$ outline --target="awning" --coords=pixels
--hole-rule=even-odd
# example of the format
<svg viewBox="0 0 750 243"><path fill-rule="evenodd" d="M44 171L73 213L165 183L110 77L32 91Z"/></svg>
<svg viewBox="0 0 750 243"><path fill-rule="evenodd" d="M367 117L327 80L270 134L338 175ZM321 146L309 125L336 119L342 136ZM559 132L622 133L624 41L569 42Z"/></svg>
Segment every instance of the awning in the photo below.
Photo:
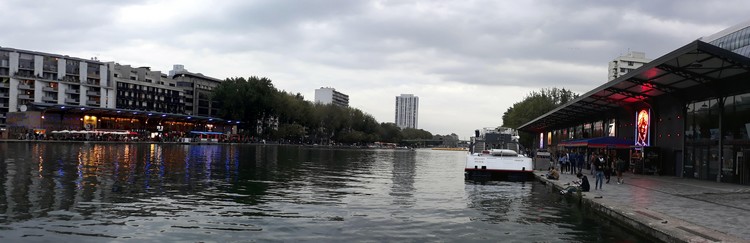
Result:
<svg viewBox="0 0 750 243"><path fill-rule="evenodd" d="M617 108L629 106L644 102L648 102L660 96L670 95L686 102L737 94L750 90L750 82L746 82L750 77L750 58L741 55L701 41L696 40L614 80L610 81L551 111L519 127L518 130L530 132L544 132L574 126Z"/></svg>
<svg viewBox="0 0 750 243"><path fill-rule="evenodd" d="M634 144L633 141L629 141L621 138L613 137L598 137L596 138L592 138L573 140L569 140L560 142L557 146L568 147L577 147L600 148L612 148L623 149L630 148Z"/></svg>

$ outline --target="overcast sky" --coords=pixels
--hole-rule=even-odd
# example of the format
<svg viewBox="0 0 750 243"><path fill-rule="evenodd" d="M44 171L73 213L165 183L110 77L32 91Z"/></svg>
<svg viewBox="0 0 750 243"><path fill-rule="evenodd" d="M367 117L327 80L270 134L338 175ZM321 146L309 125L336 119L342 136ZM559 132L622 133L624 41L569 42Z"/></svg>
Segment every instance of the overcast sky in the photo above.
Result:
<svg viewBox="0 0 750 243"><path fill-rule="evenodd" d="M645 51L647 58L655 59L694 40L750 19L750 1L639 1L477 1L467 0L445 1L270 0L264 1L242 0L173 0L157 1L126 0L114 1L86 0L2 0L0 4L0 23L3 23L0 46L110 61L137 66L148 66L166 73L176 64L182 64L190 71L218 78L259 76L270 78L277 89L303 94L306 100L314 101L314 90L321 87L331 87L350 96L350 105L372 115L380 122L394 122L395 96L412 93L420 98L419 128L441 135L455 133L465 140L478 128L502 126L502 113L530 92L553 87L570 89L581 95L607 81L607 62L629 51Z"/></svg>

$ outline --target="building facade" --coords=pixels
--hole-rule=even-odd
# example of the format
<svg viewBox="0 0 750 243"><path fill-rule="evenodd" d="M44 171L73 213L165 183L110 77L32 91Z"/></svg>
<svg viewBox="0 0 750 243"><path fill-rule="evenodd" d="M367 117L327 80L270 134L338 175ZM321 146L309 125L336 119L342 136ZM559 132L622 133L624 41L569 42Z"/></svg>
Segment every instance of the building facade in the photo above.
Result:
<svg viewBox="0 0 750 243"><path fill-rule="evenodd" d="M638 68L651 61L651 59L647 59L644 52L630 51L625 55L618 57L609 63L608 74L608 81L613 80L625 74Z"/></svg>
<svg viewBox="0 0 750 243"><path fill-rule="evenodd" d="M750 21L702 38L677 49L590 91L578 98L523 125L518 129L535 134L534 147L547 148L553 151L575 149L590 152L596 150L609 153L614 150L622 150L616 156L630 161L631 172L668 175L705 180L750 185ZM604 137L617 139L593 146L594 141Z"/></svg>
<svg viewBox="0 0 750 243"><path fill-rule="evenodd" d="M418 119L419 97L412 94L402 94L396 97L395 108L395 122L398 127L402 128L411 128L418 129Z"/></svg>
<svg viewBox="0 0 750 243"><path fill-rule="evenodd" d="M12 112L24 111L29 103L40 103L81 106L86 107L115 108L115 95L113 83L109 79L109 68L107 64L94 59L90 60L54 54L0 47L0 125L5 128L7 113Z"/></svg>
<svg viewBox="0 0 750 243"><path fill-rule="evenodd" d="M153 71L146 67L133 67L129 65L121 65L117 63L109 63L110 68L112 75L111 80L115 81L116 100L116 108L123 109L149 111L178 114L185 114L185 109L183 89L176 87L175 82L166 75L158 71Z"/></svg>
<svg viewBox="0 0 750 243"><path fill-rule="evenodd" d="M222 80L206 76L200 73L193 73L188 71L181 65L175 65L173 70L169 71L174 74L170 77L174 80L176 87L182 89L184 94L185 113L189 115L205 116L210 117L218 115L219 107L218 102L212 100L211 95L213 91L221 82Z"/></svg>
<svg viewBox="0 0 750 243"><path fill-rule="evenodd" d="M315 103L326 104L332 104L344 107L348 107L349 101L349 96L337 91L333 88L327 87L322 87L315 90Z"/></svg>

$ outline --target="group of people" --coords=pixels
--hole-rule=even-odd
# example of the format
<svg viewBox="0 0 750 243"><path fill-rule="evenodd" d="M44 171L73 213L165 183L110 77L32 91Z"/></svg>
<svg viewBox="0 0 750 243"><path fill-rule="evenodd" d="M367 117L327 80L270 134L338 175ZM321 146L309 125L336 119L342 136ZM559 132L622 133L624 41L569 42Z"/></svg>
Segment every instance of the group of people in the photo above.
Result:
<svg viewBox="0 0 750 243"><path fill-rule="evenodd" d="M566 193L573 192L580 190L585 192L590 190L590 185L587 177L582 174L583 165L588 162L591 169L591 173L595 178L595 190L603 190L603 184L609 184L612 174L616 175L618 184L625 183L622 174L627 169L628 165L625 160L616 156L609 156L604 153L593 153L584 161L585 155L574 152L562 152L557 159L560 170L559 172L555 166L550 166L547 175L547 179L558 180L560 172L564 173L569 172L579 178L571 183L575 184L561 191L561 193Z"/></svg>

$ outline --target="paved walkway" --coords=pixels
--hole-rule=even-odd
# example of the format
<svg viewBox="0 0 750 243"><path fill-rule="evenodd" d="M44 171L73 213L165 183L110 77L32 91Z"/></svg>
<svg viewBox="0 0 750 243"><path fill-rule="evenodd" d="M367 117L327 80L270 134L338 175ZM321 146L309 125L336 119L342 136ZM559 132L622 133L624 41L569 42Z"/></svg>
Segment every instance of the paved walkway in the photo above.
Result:
<svg viewBox="0 0 750 243"><path fill-rule="evenodd" d="M616 176L612 176L609 184L603 184L603 190L594 190L595 177L587 170L582 173L587 176L591 185L591 191L583 193L583 202L594 209L638 230L667 242L750 242L750 186L664 176L624 174L625 184L616 184ZM544 178L545 171L539 171L534 174L541 180L562 189L565 184L577 179L574 174L561 174L560 181L548 180Z"/></svg>

